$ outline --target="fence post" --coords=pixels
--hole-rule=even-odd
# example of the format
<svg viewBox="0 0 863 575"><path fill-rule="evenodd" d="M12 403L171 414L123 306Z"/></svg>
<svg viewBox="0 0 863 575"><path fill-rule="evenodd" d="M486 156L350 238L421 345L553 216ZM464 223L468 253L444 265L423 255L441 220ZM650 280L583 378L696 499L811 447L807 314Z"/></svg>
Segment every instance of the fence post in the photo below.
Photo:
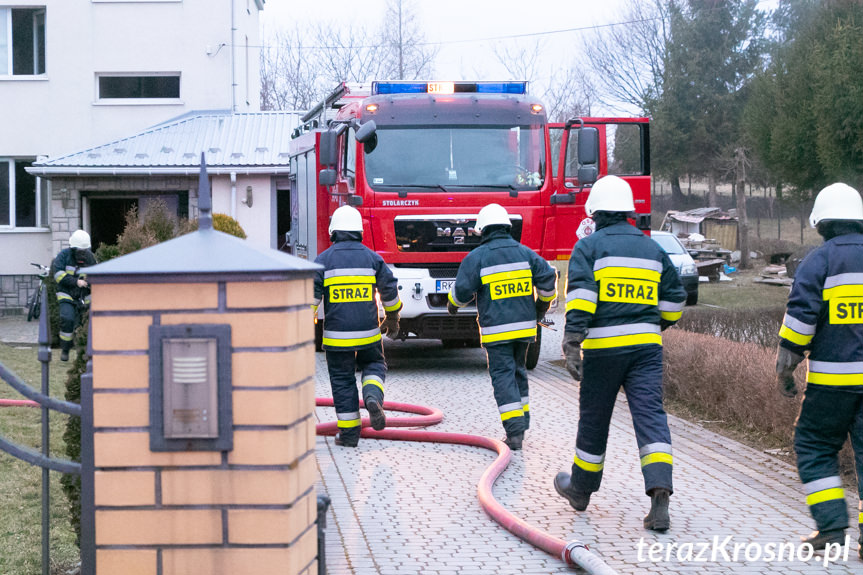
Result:
<svg viewBox="0 0 863 575"><path fill-rule="evenodd" d="M48 322L49 311L48 298L48 289L41 290L41 302L38 341L39 345L37 357L41 364L41 393L45 396L50 396L50 365L52 354L50 347L50 332ZM50 575L50 470L46 467L42 467L42 575ZM46 459L50 457L50 443L49 408L44 405L41 408L41 451Z"/></svg>

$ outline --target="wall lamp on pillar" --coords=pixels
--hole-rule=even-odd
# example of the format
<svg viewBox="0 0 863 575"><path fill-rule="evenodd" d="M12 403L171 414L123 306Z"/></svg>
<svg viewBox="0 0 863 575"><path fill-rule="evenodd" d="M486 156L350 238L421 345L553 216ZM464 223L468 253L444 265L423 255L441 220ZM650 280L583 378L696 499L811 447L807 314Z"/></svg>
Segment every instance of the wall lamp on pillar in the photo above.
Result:
<svg viewBox="0 0 863 575"><path fill-rule="evenodd" d="M251 185L246 186L246 197L243 199L241 199L241 202L251 208L253 204L253 189Z"/></svg>

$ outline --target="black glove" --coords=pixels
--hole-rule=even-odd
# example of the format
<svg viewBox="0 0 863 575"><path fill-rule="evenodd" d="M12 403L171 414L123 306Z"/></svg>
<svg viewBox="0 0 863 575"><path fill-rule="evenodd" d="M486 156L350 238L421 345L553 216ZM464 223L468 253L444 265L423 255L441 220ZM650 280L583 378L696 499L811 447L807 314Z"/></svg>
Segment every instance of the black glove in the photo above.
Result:
<svg viewBox="0 0 863 575"><path fill-rule="evenodd" d="M662 319L660 319L660 325L661 331L665 331L668 327L670 327L675 323L673 322L668 320Z"/></svg>
<svg viewBox="0 0 863 575"><path fill-rule="evenodd" d="M452 302L448 300L447 303L447 310L449 314L453 315L457 314L459 308L452 303Z"/></svg>
<svg viewBox="0 0 863 575"><path fill-rule="evenodd" d="M789 397L793 397L798 393L797 385L794 378L794 371L798 364L803 360L803 356L788 349L780 345L778 348L776 365L777 381L780 393L784 396Z"/></svg>
<svg viewBox="0 0 863 575"><path fill-rule="evenodd" d="M581 381L583 376L583 366L581 348L581 342L585 339L585 334L565 331L563 337L563 341L562 348L565 359L565 365L567 370L575 380Z"/></svg>
<svg viewBox="0 0 863 575"><path fill-rule="evenodd" d="M550 306L551 301L544 301L537 299L535 305L536 311L537 321L541 321L544 317Z"/></svg>
<svg viewBox="0 0 863 575"><path fill-rule="evenodd" d="M383 334L393 339L398 335L400 330L399 321L399 314L396 310L395 312L386 312L385 318L380 327Z"/></svg>

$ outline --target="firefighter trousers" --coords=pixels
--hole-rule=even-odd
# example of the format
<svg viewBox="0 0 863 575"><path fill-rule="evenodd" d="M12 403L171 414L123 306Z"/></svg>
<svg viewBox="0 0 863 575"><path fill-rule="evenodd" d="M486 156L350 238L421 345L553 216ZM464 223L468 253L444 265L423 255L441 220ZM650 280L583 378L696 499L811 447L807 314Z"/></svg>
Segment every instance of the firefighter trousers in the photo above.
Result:
<svg viewBox="0 0 863 575"><path fill-rule="evenodd" d="M583 379L580 385L579 416L575 455L572 467L571 483L576 491L594 492L599 489L602 478L610 421L618 392L623 387L632 417L638 447L646 494L657 487L673 491L671 439L666 414L663 408L662 371L662 347L657 345L635 346L632 351L610 355L602 354L585 354Z"/></svg>
<svg viewBox="0 0 863 575"><path fill-rule="evenodd" d="M863 394L829 388L825 386L808 384L795 428L794 441L799 476L803 484L807 504L819 531L842 529L848 527L848 512L839 467L839 452L850 433L854 451L859 495L863 497L863 414Z"/></svg>
<svg viewBox="0 0 863 575"><path fill-rule="evenodd" d="M343 438L350 439L359 437L361 430L361 418L359 410L359 398L356 379L356 370L362 373L362 390L364 403L373 398L383 404L384 396L384 384L387 368L383 353L382 342L378 342L373 346L357 350L326 350L327 364L339 432Z"/></svg>
<svg viewBox="0 0 863 575"><path fill-rule="evenodd" d="M528 383L526 364L526 355L529 343L521 341L510 341L486 346L489 373L494 391L494 395L506 435L509 436L526 431L529 426L529 406Z"/></svg>
<svg viewBox="0 0 863 575"><path fill-rule="evenodd" d="M59 337L62 351L67 351L71 350L73 343L73 334L77 326L78 318L78 309L75 303L67 300L61 300L59 303L60 329Z"/></svg>

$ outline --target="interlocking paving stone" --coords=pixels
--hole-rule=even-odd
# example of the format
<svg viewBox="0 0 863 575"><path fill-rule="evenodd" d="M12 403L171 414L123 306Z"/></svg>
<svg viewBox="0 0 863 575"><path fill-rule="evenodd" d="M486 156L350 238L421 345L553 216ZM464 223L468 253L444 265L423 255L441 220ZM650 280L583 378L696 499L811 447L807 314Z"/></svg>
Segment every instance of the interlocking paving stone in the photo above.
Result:
<svg viewBox="0 0 863 575"><path fill-rule="evenodd" d="M528 523L564 540L581 539L619 573L779 574L797 575L863 573L863 562L857 558L856 528L848 529L852 541L846 562L841 559L825 570L822 560L773 562L747 559L744 552L747 544L794 544L813 527L795 469L786 463L689 422L669 416L675 460L675 492L671 500L672 527L665 535L643 530L642 519L650 504L645 495L631 419L624 395L619 395L611 425L602 489L593 495L588 511L577 513L553 491L552 480L556 472L569 469L573 454L578 411L578 387L563 369L549 362L559 359L563 316L555 314L556 332L545 330L540 364L530 374L531 427L526 436L524 450L513 454L512 462L495 484L494 494L502 505ZM317 438L316 451L320 477L318 489L332 498L326 529L326 558L329 574L553 574L574 572L559 560L510 534L485 514L476 497L477 481L496 455L488 450L468 446L362 439L357 449L336 447L330 438ZM475 434L497 438L503 436L482 349L443 349L439 342L423 341L385 342L389 370L385 400L438 407L444 412L444 421L428 430ZM706 562L678 560L678 550L720 543L730 536L727 562L721 552ZM316 388L318 397L330 397L324 354L316 354ZM671 548L669 561L651 562L647 552L653 543L660 543L662 559ZM334 420L333 408L316 408L319 421ZM858 501L852 490L846 491L854 518ZM742 545L736 561L732 556L734 543Z"/></svg>

